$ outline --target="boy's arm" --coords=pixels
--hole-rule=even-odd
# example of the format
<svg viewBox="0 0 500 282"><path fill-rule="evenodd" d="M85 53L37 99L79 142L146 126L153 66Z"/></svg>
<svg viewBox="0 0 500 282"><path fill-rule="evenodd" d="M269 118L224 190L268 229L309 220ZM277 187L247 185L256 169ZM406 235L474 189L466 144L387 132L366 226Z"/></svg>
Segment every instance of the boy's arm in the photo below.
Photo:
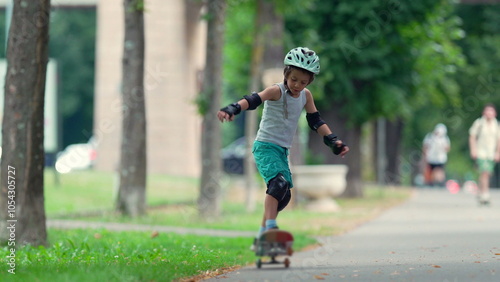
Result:
<svg viewBox="0 0 500 282"><path fill-rule="evenodd" d="M497 138L497 143L495 155L495 160L496 162L500 162L500 133L499 131ZM498 130L496 131L500 130L500 124L498 126Z"/></svg>
<svg viewBox="0 0 500 282"><path fill-rule="evenodd" d="M349 147L340 140L332 131L326 123L321 117L314 103L314 100L310 91L306 89L306 96L307 100L305 105L306 115L309 127L323 137L324 144L331 148L333 153L342 157L349 151Z"/></svg>
<svg viewBox="0 0 500 282"><path fill-rule="evenodd" d="M477 138L478 130L477 130L479 122L476 119L469 130L469 137L468 139L470 154L471 157L474 161L477 157Z"/></svg>
<svg viewBox="0 0 500 282"><path fill-rule="evenodd" d="M255 92L250 95L245 95L242 99L223 108L221 108L217 115L218 119L222 122L227 121L233 121L234 116L246 110L253 110L260 106L264 101L268 100L272 100L279 99L279 96L276 99L276 95L281 95L281 93L277 85L266 88L262 92L258 93Z"/></svg>
<svg viewBox="0 0 500 282"><path fill-rule="evenodd" d="M476 136L472 135L469 135L469 144L470 154L472 159L476 159L477 155L476 150Z"/></svg>

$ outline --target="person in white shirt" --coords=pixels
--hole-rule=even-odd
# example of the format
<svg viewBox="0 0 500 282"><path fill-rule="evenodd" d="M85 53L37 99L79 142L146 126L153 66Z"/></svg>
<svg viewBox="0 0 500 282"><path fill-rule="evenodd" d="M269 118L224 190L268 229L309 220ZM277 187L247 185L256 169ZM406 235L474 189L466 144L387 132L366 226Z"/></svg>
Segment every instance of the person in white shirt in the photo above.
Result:
<svg viewBox="0 0 500 282"><path fill-rule="evenodd" d="M494 169L495 163L500 161L500 126L496 118L497 114L494 104L487 104L484 108L481 118L476 119L469 130L469 145L471 158L476 161L477 168L479 172L479 176L478 199L481 204L488 204L490 200L489 185L490 176Z"/></svg>
<svg viewBox="0 0 500 282"><path fill-rule="evenodd" d="M430 180L428 184L434 186L438 185L443 187L446 177L444 168L447 161L447 155L450 149L450 141L447 135L447 129L445 125L440 123L435 126L434 130L426 135L423 142L423 146L424 158L429 170L431 171L430 176Z"/></svg>

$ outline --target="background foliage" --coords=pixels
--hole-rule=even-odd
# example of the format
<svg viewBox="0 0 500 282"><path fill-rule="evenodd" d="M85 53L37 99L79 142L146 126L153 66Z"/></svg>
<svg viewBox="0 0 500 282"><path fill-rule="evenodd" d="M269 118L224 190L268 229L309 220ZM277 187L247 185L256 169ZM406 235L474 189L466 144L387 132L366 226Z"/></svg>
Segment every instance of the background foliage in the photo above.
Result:
<svg viewBox="0 0 500 282"><path fill-rule="evenodd" d="M359 2L303 0L299 5L294 1L276 1L279 12L285 15L287 33L284 38L286 49L296 45L309 45L321 55L322 73L312 86L317 100L327 105L340 100L351 121L360 124L380 116L392 119L403 119L405 123L402 158L408 162L417 162L423 137L439 122L447 124L452 144L448 171L460 179L473 172L465 136L469 126L480 114L483 105L490 101L500 107L499 83L500 71L500 27L497 22L500 17L500 5L478 5L458 4L448 0L434 1L402 2L375 0ZM92 133L93 113L96 9L71 9L57 8L51 12L49 57L56 59L59 65L59 100L61 139L60 149L72 143L86 142ZM249 72L255 11L255 0L228 0L228 5L224 57L224 104L231 102L249 92ZM243 135L244 115L224 127L223 146ZM5 43L5 11L0 11L0 41ZM5 57L5 49L0 47L0 57Z"/></svg>
<svg viewBox="0 0 500 282"><path fill-rule="evenodd" d="M60 123L59 128L59 148L62 149L70 144L87 142L91 135L93 124L94 78L96 27L96 8L74 9L56 8L51 11L49 51L49 58L56 60L58 65L58 103ZM4 9L0 14L0 42L6 42L6 14ZM5 58L5 48L0 48L0 57Z"/></svg>

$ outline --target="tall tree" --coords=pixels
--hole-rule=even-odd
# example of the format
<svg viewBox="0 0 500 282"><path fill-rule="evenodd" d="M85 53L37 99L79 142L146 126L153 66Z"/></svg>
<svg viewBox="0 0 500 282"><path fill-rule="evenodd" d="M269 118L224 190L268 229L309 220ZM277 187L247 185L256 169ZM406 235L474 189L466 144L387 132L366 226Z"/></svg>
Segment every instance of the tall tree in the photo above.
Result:
<svg viewBox="0 0 500 282"><path fill-rule="evenodd" d="M45 244L47 239L44 203L44 134L44 101L46 74L48 55L50 0L30 1L14 0L7 49L7 70L4 89L4 113L2 127L2 143L3 153L1 162L0 223L0 238L3 242L14 239L14 244L30 244L34 245Z"/></svg>
<svg viewBox="0 0 500 282"><path fill-rule="evenodd" d="M283 18L277 14L277 9L275 4L271 1L261 0L257 0L253 36L252 57L250 67L250 92L258 92L262 87L263 74L266 69L274 68L277 66L282 66L283 50ZM245 118L246 152L244 168L246 181L247 200L246 198L247 211L251 212L255 210L255 203L254 199L255 187L255 163L252 154L251 148L256 135L258 115L258 111L245 111ZM265 88L270 85L264 85Z"/></svg>
<svg viewBox="0 0 500 282"><path fill-rule="evenodd" d="M121 155L119 174L119 188L117 202L117 210L123 214L134 217L139 216L144 214L146 209L146 201L145 197L146 191L146 118L144 83L144 52L145 48L144 31L144 0L124 0L125 26L125 32L122 65L122 97L123 109Z"/></svg>
<svg viewBox="0 0 500 282"><path fill-rule="evenodd" d="M220 213L221 209L220 205L221 188L220 184L221 168L220 150L221 146L220 128L220 124L216 116L220 107L222 92L222 60L224 40L224 31L226 4L225 0L207 0L207 43L206 48L207 52L206 59L202 90L198 98L199 110L203 117L202 124L201 148L202 160L202 172L198 202L199 216L206 218L210 218L217 217Z"/></svg>

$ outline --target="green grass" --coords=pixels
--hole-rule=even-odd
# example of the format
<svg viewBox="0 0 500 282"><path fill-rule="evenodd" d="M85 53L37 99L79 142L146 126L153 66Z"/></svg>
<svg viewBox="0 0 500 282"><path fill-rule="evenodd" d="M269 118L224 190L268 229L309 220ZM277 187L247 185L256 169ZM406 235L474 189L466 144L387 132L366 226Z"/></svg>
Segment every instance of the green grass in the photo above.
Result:
<svg viewBox="0 0 500 282"><path fill-rule="evenodd" d="M48 229L48 247L18 247L16 251L16 275L7 273L9 266L4 262L0 267L0 280L5 281L170 281L198 275L209 276L228 268L252 263L256 256L248 249L252 238L229 238L161 233L157 237L148 232L114 232L88 229L72 230L62 230ZM244 190L236 185L234 179L224 179L223 215L216 220L209 221L200 219L196 207L198 180L193 178L156 175L148 176L147 201L150 208L147 215L136 219L118 216L113 210L116 181L111 173L84 171L59 176L58 183L53 171L47 171L45 179L45 203L48 218L71 218L80 220L116 222L201 228L256 231L262 217L262 201L258 201L255 212L245 212ZM314 213L301 209L302 202L288 208L278 217L280 228L292 231L295 238L294 249L299 250L315 243L314 236L341 234L374 217L387 208L402 202L410 196L410 190L373 187L365 189L366 198L358 199L338 199L342 210L335 213ZM4 258L11 253L5 246L0 252ZM264 195L263 188L258 194L260 200Z"/></svg>
<svg viewBox="0 0 500 282"><path fill-rule="evenodd" d="M411 191L407 189L397 189L372 187L365 190L366 197L357 199L338 199L341 210L334 213L321 213L307 211L301 208L302 204L287 207L285 211L279 214L278 221L281 229L292 230L296 234L302 234L306 236L319 236L338 235L376 216L386 209L400 203L409 197ZM136 218L123 217L113 212L106 213L96 216L84 218L83 220L140 224L178 226L196 228L207 228L233 230L255 231L262 220L263 201L257 201L255 212L247 212L244 207L244 199L232 198L228 196L224 202L222 216L218 219L209 221L202 219L198 216L198 211L194 205L174 205L157 207L149 210L147 216ZM265 192L261 190L259 195L263 196Z"/></svg>
<svg viewBox="0 0 500 282"><path fill-rule="evenodd" d="M50 248L29 246L18 249L16 253L17 263L15 274L7 274L7 264L2 264L2 281L168 281L200 274L237 265L241 265L253 260L255 256L248 250L249 244L248 238L224 238L169 234L161 234L153 239L149 232L111 232L103 230L78 230L66 231L50 230L49 240L53 243ZM5 248L0 251L2 257L9 255L9 251Z"/></svg>
<svg viewBox="0 0 500 282"><path fill-rule="evenodd" d="M45 195L45 205L46 213L49 217L53 215L61 215L73 213L77 213L100 210L111 210L113 206L113 200L115 192L116 182L113 175L108 173L98 172L79 171L74 173L57 175L53 170L47 170L45 174L45 185L44 189Z"/></svg>
<svg viewBox="0 0 500 282"><path fill-rule="evenodd" d="M45 202L46 212L48 217L63 217L69 215L89 213L93 213L97 211L113 211L115 198L117 193L118 176L112 173L92 171L78 171L67 174L61 174L57 175L53 170L47 170L45 174ZM149 175L147 181L147 189L146 189L148 205L153 206L184 203L192 203L196 200L198 180L194 178L163 175Z"/></svg>
<svg viewBox="0 0 500 282"><path fill-rule="evenodd" d="M223 180L224 186L222 216L215 220L207 221L199 218L196 203L198 195L198 180L193 178L158 175L148 176L147 201L150 208L146 216L137 218L123 217L113 211L114 191L113 174L83 171L72 174L61 175L60 186L54 186L53 177L47 176L45 189L47 214L49 218L75 218L75 213L83 211L102 211L94 215L90 212L88 216L76 218L83 220L92 221L113 222L203 228L254 231L262 219L262 200L265 193L263 188L257 192L257 200L255 212L246 212L245 207L244 189L238 186L237 181L230 178ZM406 199L411 192L407 189L397 189L374 187L366 187L365 192L365 197L358 199L337 199L342 211L327 214L310 212L301 209L301 203L293 207L287 207L286 211L279 215L279 221L281 229L289 229L311 236L339 234L375 216L383 210L396 204Z"/></svg>

